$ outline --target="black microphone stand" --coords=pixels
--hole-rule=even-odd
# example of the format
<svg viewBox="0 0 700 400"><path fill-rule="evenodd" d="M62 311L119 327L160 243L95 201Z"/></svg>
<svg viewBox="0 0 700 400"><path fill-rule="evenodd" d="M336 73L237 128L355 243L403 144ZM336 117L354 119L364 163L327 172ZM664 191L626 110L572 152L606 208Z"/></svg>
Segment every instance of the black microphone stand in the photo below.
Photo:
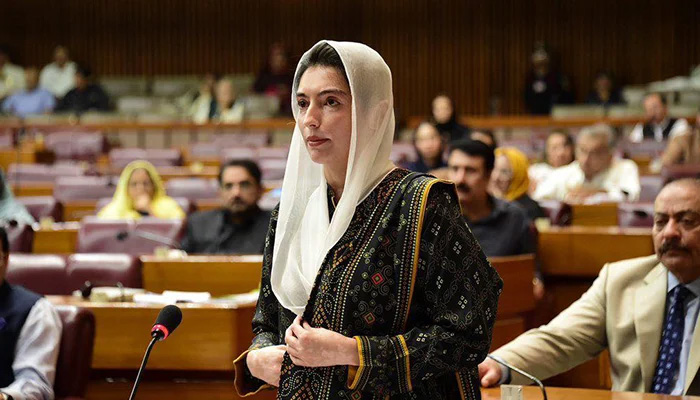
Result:
<svg viewBox="0 0 700 400"><path fill-rule="evenodd" d="M141 377L149 358L151 352L155 344L159 339L157 335L154 335L151 341L148 346L143 359L140 367L137 374L135 382L130 395L129 400L134 400L135 396L140 383Z"/></svg>

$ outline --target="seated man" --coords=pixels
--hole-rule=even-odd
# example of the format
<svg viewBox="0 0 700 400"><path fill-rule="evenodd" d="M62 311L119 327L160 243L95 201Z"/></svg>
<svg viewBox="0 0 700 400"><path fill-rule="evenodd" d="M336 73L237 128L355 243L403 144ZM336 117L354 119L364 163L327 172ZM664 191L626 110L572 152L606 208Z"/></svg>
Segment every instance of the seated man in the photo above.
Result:
<svg viewBox="0 0 700 400"><path fill-rule="evenodd" d="M482 142L474 140L454 141L451 146L448 161L448 178L455 183L463 215L469 227L481 246L486 257L505 256L523 254L534 254L536 250L534 234L530 227L531 222L527 217L524 210L512 203L495 198L488 193L487 189L495 161L494 150Z"/></svg>
<svg viewBox="0 0 700 400"><path fill-rule="evenodd" d="M94 82L91 69L81 66L77 66L75 74L75 87L66 93L64 97L58 102L55 111L60 112L71 112L79 114L88 111L109 111L110 107L110 101L108 95L98 83Z"/></svg>
<svg viewBox="0 0 700 400"><path fill-rule="evenodd" d="M51 304L44 298L19 286L10 285L4 278L9 258L9 245L6 231L0 226L0 242L3 246L0 250L0 399L29 400L54 399L53 386L61 333L61 320Z"/></svg>
<svg viewBox="0 0 700 400"><path fill-rule="evenodd" d="M256 164L249 160L232 160L221 168L219 175L220 195L223 205L221 209L194 213L188 219L186 235L182 242L182 249L189 253L197 253L212 254L219 253L262 254L269 225L270 213L259 208L257 204L263 193L260 170Z"/></svg>
<svg viewBox="0 0 700 400"><path fill-rule="evenodd" d="M34 114L44 114L52 112L56 104L54 96L47 90L39 87L39 74L37 69L33 67L29 67L25 69L25 76L26 88L15 93L7 98L4 102L2 106L3 111L21 118Z"/></svg>
<svg viewBox="0 0 700 400"><path fill-rule="evenodd" d="M651 93L646 95L643 101L643 105L645 110L645 122L636 125L630 134L629 139L632 142L638 143L644 140L654 140L659 142L673 138L688 133L690 127L684 118L669 118L666 100L660 93Z"/></svg>
<svg viewBox="0 0 700 400"><path fill-rule="evenodd" d="M57 46L54 51L53 57L54 61L43 68L40 77L40 83L41 87L48 90L57 98L62 98L70 90L75 86L75 75L77 64L70 60L68 49L63 46Z"/></svg>
<svg viewBox="0 0 700 400"><path fill-rule="evenodd" d="M572 163L554 170L544 181L539 183L533 195L534 200L557 200L572 203L593 203L607 201L633 201L638 199L640 191L640 183L637 165L633 161L615 158L613 154L615 137L613 130L609 126L602 124L597 124L581 130L577 139L575 152L576 160Z"/></svg>
<svg viewBox="0 0 700 400"><path fill-rule="evenodd" d="M662 393L676 395L700 395L700 343L697 339L696 323L700 306L700 179L684 179L668 184L656 198L654 216L653 239L656 255L612 263L604 266L595 281L586 293L547 325L529 331L494 352L495 356L542 379L564 372L596 356L607 348L610 353L612 390ZM479 367L482 386L491 386L502 382L527 383L526 379L487 359Z"/></svg>

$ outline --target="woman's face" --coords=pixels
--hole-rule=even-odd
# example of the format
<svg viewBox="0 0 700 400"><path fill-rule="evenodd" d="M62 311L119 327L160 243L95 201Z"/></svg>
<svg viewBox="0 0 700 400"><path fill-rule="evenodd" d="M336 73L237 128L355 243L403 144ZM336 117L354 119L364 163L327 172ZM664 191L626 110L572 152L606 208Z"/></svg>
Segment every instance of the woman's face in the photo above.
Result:
<svg viewBox="0 0 700 400"><path fill-rule="evenodd" d="M553 167L557 168L568 164L572 162L574 158L573 148L567 145L565 136L560 134L554 134L549 136L546 142L547 163Z"/></svg>
<svg viewBox="0 0 700 400"><path fill-rule="evenodd" d="M133 201L141 197L146 196L152 199L154 195L155 189L153 182L145 169L137 169L133 171L128 183L128 194L131 200Z"/></svg>
<svg viewBox="0 0 700 400"><path fill-rule="evenodd" d="M427 123L423 123L416 129L415 145L422 158L428 160L433 160L441 157L443 149L442 146L442 139L439 132L434 126Z"/></svg>
<svg viewBox="0 0 700 400"><path fill-rule="evenodd" d="M312 161L319 164L334 166L347 165L352 132L352 98L349 87L342 73L334 67L322 66L312 66L305 71L301 78L297 89L296 98L299 109L297 123Z"/></svg>
<svg viewBox="0 0 700 400"><path fill-rule="evenodd" d="M453 108L452 101L446 96L438 96L433 100L432 105L432 110L433 116L436 122L441 124L448 122L451 118L453 114Z"/></svg>
<svg viewBox="0 0 700 400"><path fill-rule="evenodd" d="M507 192L510 185L512 181L513 174L511 166L508 159L505 155L501 155L496 158L493 171L491 177L493 186L500 192L504 194Z"/></svg>
<svg viewBox="0 0 700 400"><path fill-rule="evenodd" d="M231 81L225 80L220 80L216 85L215 89L216 101L225 108L230 108L235 100L236 94Z"/></svg>

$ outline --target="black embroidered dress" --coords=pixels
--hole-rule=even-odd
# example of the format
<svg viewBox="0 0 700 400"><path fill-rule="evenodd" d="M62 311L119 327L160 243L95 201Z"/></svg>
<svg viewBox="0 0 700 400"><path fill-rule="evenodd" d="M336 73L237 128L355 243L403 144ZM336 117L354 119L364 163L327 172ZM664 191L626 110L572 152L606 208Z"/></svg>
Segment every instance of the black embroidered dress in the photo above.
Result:
<svg viewBox="0 0 700 400"><path fill-rule="evenodd" d="M360 356L360 367L340 366L316 368L297 367L285 353L277 398L287 400L316 399L480 399L477 365L483 360L489 349L502 282L496 271L490 265L462 218L454 186L421 174L395 168L359 205L345 234L326 256L319 271L303 317L311 326L335 331L356 339ZM265 248L260 295L253 323L255 337L250 350L284 343L284 333L296 315L280 306L271 288L270 279L277 210L273 214ZM270 386L252 376L246 366L244 353L236 362L236 388L242 396Z"/></svg>

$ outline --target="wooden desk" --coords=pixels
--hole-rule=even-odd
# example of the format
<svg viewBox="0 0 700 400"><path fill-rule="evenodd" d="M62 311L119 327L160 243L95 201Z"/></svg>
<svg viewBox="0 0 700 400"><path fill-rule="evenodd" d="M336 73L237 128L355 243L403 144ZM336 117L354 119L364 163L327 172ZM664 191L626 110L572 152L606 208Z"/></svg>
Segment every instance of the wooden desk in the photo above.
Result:
<svg viewBox="0 0 700 400"><path fill-rule="evenodd" d="M14 148L6 148L0 149L0 167L2 167L4 171L8 170L10 164L17 163L36 163L36 156L33 148L24 147L18 151L18 150Z"/></svg>
<svg viewBox="0 0 700 400"><path fill-rule="evenodd" d="M142 400L161 400L171 398L176 398L182 400L236 400L241 399L236 393L233 385L233 381L207 380L179 381L149 381L145 373L145 380L140 384L137 399ZM129 397L133 381L117 381L93 380L89 382L86 396L86 400L123 400ZM252 400L275 400L277 391L262 391L257 394L244 398ZM154 353L159 349L157 345Z"/></svg>
<svg viewBox="0 0 700 400"><path fill-rule="evenodd" d="M94 215L100 210L96 210L97 201L95 200L72 200L64 203L64 221L81 221L84 217Z"/></svg>
<svg viewBox="0 0 700 400"><path fill-rule="evenodd" d="M33 243L32 252L38 254L71 254L75 252L77 248L77 238L80 225L78 222L66 222L62 223L56 223L49 229L40 229L35 231Z"/></svg>
<svg viewBox="0 0 700 400"><path fill-rule="evenodd" d="M146 290L159 293L165 290L200 291L208 291L214 296L248 292L259 287L261 277L262 255L251 255L249 256L188 256L182 259L172 259L153 256L141 256L143 285Z"/></svg>
<svg viewBox="0 0 700 400"><path fill-rule="evenodd" d="M12 183L12 189L15 196L53 196L53 182L23 182L19 185Z"/></svg>
<svg viewBox="0 0 700 400"><path fill-rule="evenodd" d="M617 203L602 203L604 204L586 205L580 204L572 205L572 213L573 215L572 226L618 226L617 207Z"/></svg>
<svg viewBox="0 0 700 400"><path fill-rule="evenodd" d="M172 337L156 348L149 364L150 369L193 371L232 371L232 360L250 345L252 334L250 324L254 311L254 304L244 306L183 304L183 324ZM176 290L208 291L215 295L246 292L259 286L262 256L190 256L183 260L166 260L151 256L142 256L144 289L157 292L167 289ZM49 296L50 300L57 304L73 304L90 309L96 316L97 332L92 368L108 370L137 369L148 338L148 332L161 306L129 303L92 303L66 296ZM532 292L532 278L534 271L534 260L530 255L495 259L491 261L505 282L504 293L500 300L497 325L494 335L494 348L511 340L525 330L525 316L534 310L535 303Z"/></svg>
<svg viewBox="0 0 700 400"><path fill-rule="evenodd" d="M211 304L207 305L193 304L179 304L183 314L183 323L167 340L158 344L151 355L148 366L150 370L211 371L233 371L232 361L250 345L252 338L251 322L254 312L254 304L239 306ZM96 333L92 365L92 369L119 370L133 370L138 369L150 337L150 329L162 305L152 305L129 303L93 303L66 296L46 296L53 304L70 304L90 309L96 317Z"/></svg>
<svg viewBox="0 0 700 400"><path fill-rule="evenodd" d="M541 262L542 273L546 276L595 278L602 267L606 263L626 259L650 255L654 253L653 245L651 237L651 229L645 228L620 228L615 226L605 227L569 226L571 227L553 227L539 232L538 247L538 255Z"/></svg>
<svg viewBox="0 0 700 400"><path fill-rule="evenodd" d="M532 280L534 276L535 264L533 256L529 255L509 257L494 257L489 260L504 281L504 288L499 300L497 319L494 328L491 349L494 350L509 342L527 330L527 318L535 310L535 303Z"/></svg>
<svg viewBox="0 0 700 400"><path fill-rule="evenodd" d="M614 392L603 390L579 389L575 389L555 387L546 387L547 395L550 400L681 400L700 399L700 397L692 396L677 396L661 395L646 393L620 392ZM542 396L540 387L528 386L523 388L523 400L541 400ZM481 389L482 400L501 400L500 388Z"/></svg>
<svg viewBox="0 0 700 400"><path fill-rule="evenodd" d="M547 307L539 310L545 317L546 322L555 316L572 304L588 289L604 264L622 260L654 254L650 228L595 227L591 226L572 226L570 227L555 227L539 232L538 253L548 298ZM607 353L548 381L553 384L570 387L586 387L605 388L610 386L608 357Z"/></svg>
<svg viewBox="0 0 700 400"><path fill-rule="evenodd" d="M151 382L145 381L139 388L138 396L139 400L161 400L165 398L174 397L185 400L198 400L202 399L225 400L239 399L234 390L232 382L228 381L160 382ZM614 392L603 390L577 389L554 387L546 387L549 400L683 400L700 399L700 397L692 396L673 396L644 393L622 392ZM122 400L128 397L131 389L131 382L90 382L87 395L87 400ZM541 391L538 387L528 386L523 388L523 400L542 400ZM481 389L482 400L501 400L500 388ZM253 400L264 399L275 399L275 391L264 391L248 398Z"/></svg>

